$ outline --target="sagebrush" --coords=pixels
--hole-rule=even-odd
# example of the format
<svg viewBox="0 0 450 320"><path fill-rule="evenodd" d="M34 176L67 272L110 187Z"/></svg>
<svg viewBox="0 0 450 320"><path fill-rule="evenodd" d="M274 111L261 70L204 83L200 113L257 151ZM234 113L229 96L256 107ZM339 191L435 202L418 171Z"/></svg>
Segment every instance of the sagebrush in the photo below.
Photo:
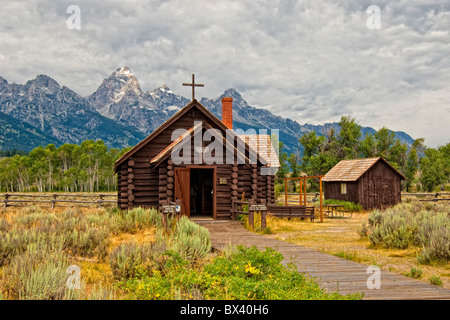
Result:
<svg viewBox="0 0 450 320"><path fill-rule="evenodd" d="M426 203L418 201L410 200L408 202L402 203L383 211L376 210L370 213L368 221L369 225L367 233L369 237L371 244L375 246L382 246L386 248L392 248L405 249L411 246L415 246L422 247L422 252L418 258L421 263L430 263L434 262L447 263L450 261L450 207L442 203Z"/></svg>

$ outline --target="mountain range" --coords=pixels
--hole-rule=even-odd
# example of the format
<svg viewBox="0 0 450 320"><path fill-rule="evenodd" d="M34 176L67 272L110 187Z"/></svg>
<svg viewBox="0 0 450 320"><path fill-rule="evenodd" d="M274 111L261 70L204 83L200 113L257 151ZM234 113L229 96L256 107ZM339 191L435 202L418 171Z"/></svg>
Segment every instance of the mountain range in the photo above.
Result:
<svg viewBox="0 0 450 320"><path fill-rule="evenodd" d="M90 139L94 140L101 139L110 147L121 148L135 145L191 101L173 92L165 85L151 91L143 92L137 79L128 67L120 67L102 82L96 91L87 97L83 97L65 86L61 86L49 76L40 75L24 84L10 84L0 76L0 150L16 149L29 151L38 146L52 143L58 146L64 143L78 143ZM299 147L298 139L304 134L313 130L321 134L332 128L338 129L338 123L327 123L323 125L300 124L293 120L275 115L267 110L249 106L236 89L227 89L221 96L213 99L201 98L200 102L217 117L221 119L221 97L233 97L233 127L245 130L250 129L278 129L280 133L280 141L284 142L286 152L295 152ZM411 145L414 139L404 132L395 132L396 136L403 142ZM376 131L369 127L361 127L362 135L371 134Z"/></svg>

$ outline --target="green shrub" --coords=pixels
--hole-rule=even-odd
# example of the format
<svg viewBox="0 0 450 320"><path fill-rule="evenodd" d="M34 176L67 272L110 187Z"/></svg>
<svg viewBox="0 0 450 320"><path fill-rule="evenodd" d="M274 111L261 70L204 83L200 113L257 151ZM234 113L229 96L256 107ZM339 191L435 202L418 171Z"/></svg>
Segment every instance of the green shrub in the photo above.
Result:
<svg viewBox="0 0 450 320"><path fill-rule="evenodd" d="M433 275L432 275L429 280L431 284L439 286L443 287L441 286L443 286L443 282L441 278L439 276Z"/></svg>
<svg viewBox="0 0 450 320"><path fill-rule="evenodd" d="M322 203L326 205L329 204L335 204L344 205L344 209L345 211L356 212L361 212L363 209L361 205L353 202L349 202L340 200L330 199L328 199L326 200Z"/></svg>
<svg viewBox="0 0 450 320"><path fill-rule="evenodd" d="M44 244L38 244L29 247L27 251L14 257L10 263L4 269L1 284L1 290L8 299L35 300L51 300L72 299L77 296L78 291L69 289L66 284L69 276L66 272L70 264L65 253L48 250Z"/></svg>
<svg viewBox="0 0 450 320"><path fill-rule="evenodd" d="M335 253L334 256L346 259L346 260L355 261L357 260L356 256L353 254L348 252L342 251Z"/></svg>
<svg viewBox="0 0 450 320"><path fill-rule="evenodd" d="M406 273L406 276L416 279L420 279L421 278L423 273L422 269L414 267L411 267L410 271Z"/></svg>
<svg viewBox="0 0 450 320"><path fill-rule="evenodd" d="M27 246L31 243L37 242L41 238L39 234L34 230L24 230L22 231L12 230L7 233L0 233L0 266L7 264L14 256L23 252L27 249Z"/></svg>
<svg viewBox="0 0 450 320"><path fill-rule="evenodd" d="M129 233L134 233L145 228L153 226L159 228L162 226L162 218L161 214L158 210L154 209L146 209L139 207L128 211L114 210L112 213L111 229L116 233L126 232Z"/></svg>
<svg viewBox="0 0 450 320"><path fill-rule="evenodd" d="M264 230L261 231L261 234L272 234L274 233L270 227L271 226L267 226Z"/></svg>
<svg viewBox="0 0 450 320"><path fill-rule="evenodd" d="M368 223L369 221L369 226L374 228L375 227L379 226L381 224L383 216L381 212L378 210L374 210L369 214Z"/></svg>
<svg viewBox="0 0 450 320"><path fill-rule="evenodd" d="M48 213L40 211L33 211L29 213L16 216L14 220L15 224L19 227L29 228L41 226L48 226L55 223L59 220L56 215L52 213Z"/></svg>
<svg viewBox="0 0 450 320"><path fill-rule="evenodd" d="M429 239L428 245L424 245L421 254L418 258L420 263L429 264L434 262L438 262L448 263L450 260L450 228L441 227L434 230L428 235Z"/></svg>
<svg viewBox="0 0 450 320"><path fill-rule="evenodd" d="M171 236L169 244L171 250L175 251L185 258L192 259L197 259L205 257L212 249L209 232L206 228L195 223L185 216L183 216L178 221L174 232Z"/></svg>
<svg viewBox="0 0 450 320"><path fill-rule="evenodd" d="M128 279L137 276L141 271L149 272L151 275L153 269L161 270L162 254L165 250L165 246L154 243L142 244L129 243L127 244L123 244L113 250L110 255L110 265L114 278L118 280Z"/></svg>
<svg viewBox="0 0 450 320"><path fill-rule="evenodd" d="M373 245L381 245L387 248L395 248L404 249L410 246L422 246L423 249L421 254L418 258L420 263L431 263L433 262L446 263L450 260L450 211L449 207L441 204L433 203L427 203L416 201L409 201L397 205L382 212L377 210L373 211L369 216L369 230L367 231L370 240Z"/></svg>
<svg viewBox="0 0 450 320"><path fill-rule="evenodd" d="M109 239L109 229L107 225L96 225L92 223L88 223L86 217L82 214L80 210L72 209L66 210L59 215L37 211L33 207L28 210L23 210L22 214L15 216L13 222L14 228L10 227L8 228L4 227L0 233L0 266L4 265L16 255L25 251L28 245L44 241L49 248L54 248L62 244L65 251L69 252L73 255L77 255L91 257L95 256L103 260L108 255Z"/></svg>
<svg viewBox="0 0 450 320"><path fill-rule="evenodd" d="M362 238L363 238L367 237L369 233L369 229L365 222L364 221L361 227L357 232L360 236Z"/></svg>

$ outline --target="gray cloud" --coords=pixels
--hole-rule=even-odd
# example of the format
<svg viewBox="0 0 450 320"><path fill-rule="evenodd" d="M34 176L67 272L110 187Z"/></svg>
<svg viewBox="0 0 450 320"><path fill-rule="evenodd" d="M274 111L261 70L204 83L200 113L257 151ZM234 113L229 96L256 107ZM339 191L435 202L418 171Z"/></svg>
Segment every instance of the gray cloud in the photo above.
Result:
<svg viewBox="0 0 450 320"><path fill-rule="evenodd" d="M448 142L450 91L450 5L447 1L411 0L391 1L288 1L284 0L232 1L188 1L178 0L156 1L57 1L7 1L0 12L0 74L10 82L23 83L39 74L47 74L84 96L92 93L109 74L119 66L128 65L139 80L143 90L151 90L165 82L174 92L189 96L189 91L180 84L189 80L191 73L196 73L197 79L207 86L197 94L209 97L219 96L225 89L233 87L239 90L250 105L266 108L275 113L303 123L321 123L339 120L341 115L354 115L361 125L405 131L415 137L425 137L427 144L434 146ZM81 7L81 30L70 30L66 28L67 7L73 3ZM381 30L368 30L366 8L373 3L381 8Z"/></svg>

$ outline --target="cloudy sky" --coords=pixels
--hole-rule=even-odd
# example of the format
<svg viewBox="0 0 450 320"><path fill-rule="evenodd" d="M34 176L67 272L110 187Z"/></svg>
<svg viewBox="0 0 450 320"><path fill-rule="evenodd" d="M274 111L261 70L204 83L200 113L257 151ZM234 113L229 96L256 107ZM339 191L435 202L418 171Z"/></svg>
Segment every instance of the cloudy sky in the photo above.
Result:
<svg viewBox="0 0 450 320"><path fill-rule="evenodd" d="M176 93L189 97L191 89L180 86L195 74L198 81L206 85L196 95L216 98L228 88L236 88L251 106L268 109L278 115L304 123L320 124L339 120L342 115L354 116L360 125L404 131L416 138L424 137L427 145L435 147L450 142L450 1L416 0L386 1L381 0L359 1L230 0L102 1L79 1L30 0L26 1L2 1L0 15L0 75L12 83L24 83L39 74L46 74L83 96L91 94L117 67L128 66L137 77L144 92L166 84ZM78 23L73 11L66 11L71 4L80 8L80 29L70 29ZM380 8L379 20L376 11L366 12L370 5Z"/></svg>

